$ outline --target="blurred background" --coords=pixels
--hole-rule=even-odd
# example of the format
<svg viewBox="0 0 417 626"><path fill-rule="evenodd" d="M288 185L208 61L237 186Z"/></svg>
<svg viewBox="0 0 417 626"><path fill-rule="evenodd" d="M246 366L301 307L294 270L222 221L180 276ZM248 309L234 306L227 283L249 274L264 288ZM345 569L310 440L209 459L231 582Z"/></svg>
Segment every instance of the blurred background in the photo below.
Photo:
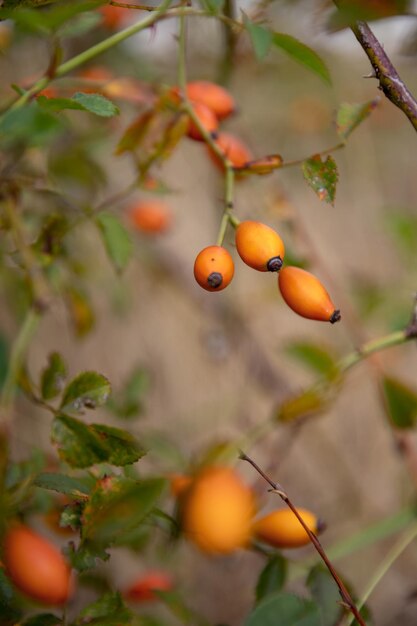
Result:
<svg viewBox="0 0 417 626"><path fill-rule="evenodd" d="M333 326L299 318L281 300L275 275L257 273L243 264L235 252L233 234L229 229L225 241L236 262L235 277L228 289L214 294L201 290L193 278L193 262L200 249L215 242L222 212L223 181L202 144L184 138L170 157L151 172L158 182L157 192L138 189L125 198L119 195L135 177L135 163L129 154L114 155L118 140L146 104L120 100L121 115L110 120L82 118L71 112L71 128L44 149L32 148L32 167L46 172L72 197L68 207L45 191L24 194L24 208L29 212L77 211L70 205L103 206L117 215L132 233L134 257L121 277L114 272L94 227L84 222L70 233L66 244L74 271L66 298L56 299L44 317L29 353L28 370L37 378L52 351L60 351L67 361L72 375L94 368L109 377L116 393L136 370L142 378L141 411L125 422L104 411L93 418L129 428L151 447L140 468L161 473L185 471L217 445L237 441L270 417L282 402L314 382L319 375L291 356L291 346L303 341L342 357L366 341L404 327L410 319L416 290L417 196L415 132L405 116L380 94L376 79L364 78L372 68L349 28L334 33L328 28L329 8L324 2L276 2L239 5L234 11L265 16L274 30L295 36L322 56L331 72L331 86L274 47L263 61L256 61L248 35L238 37L232 54L225 44L225 32L216 20L193 17L187 20L187 79L223 80L238 103L238 113L222 125L244 141L256 157L279 153L285 161L303 159L339 143L334 122L341 102L360 103L380 97L379 105L334 156L340 173L334 206L321 202L305 182L300 166L236 182L235 211L239 218L261 220L279 231L288 249L288 257L310 269L322 280L342 314L342 322ZM417 470L400 451L397 437L387 419L378 380L382 372L417 388L416 346L411 343L381 353L348 372L340 393L322 414L293 425L279 424L262 439L247 443L247 452L286 488L295 504L311 509L328 523L322 542L325 549L343 543L355 533L410 506L415 498ZM263 557L245 550L227 557L210 558L182 540L169 549L163 540L136 555L119 549L102 569L114 577L115 587L126 585L134 570L161 565L171 568L194 608L201 611L210 623L240 624L254 602L253 589L263 564ZM96 59L93 64L107 67L113 77L130 77L143 84L173 86L177 81L177 21L168 19ZM392 566L368 601L376 625L417 625L416 547L413 543ZM10 83L24 84L43 74L48 64L51 42L7 23L1 24L0 93L3 101L12 96ZM416 95L416 18L403 16L384 20L372 25L404 81ZM12 435L15 458L25 458L35 445L49 450L49 416L19 396ZM397 537L393 535L334 561L359 597ZM161 193L174 214L170 231L153 237L133 230L127 211L136 200ZM16 334L24 298L8 276L9 266L1 265L3 304L0 313L2 344L7 345ZM236 461L239 471L256 490L264 513L278 504L250 467ZM106 36L104 24L66 41L65 55L71 56ZM298 565L316 560L312 546L287 554ZM70 78L55 82L65 93L71 90ZM301 590L300 580L292 581L290 588ZM131 10L127 22L138 18Z"/></svg>

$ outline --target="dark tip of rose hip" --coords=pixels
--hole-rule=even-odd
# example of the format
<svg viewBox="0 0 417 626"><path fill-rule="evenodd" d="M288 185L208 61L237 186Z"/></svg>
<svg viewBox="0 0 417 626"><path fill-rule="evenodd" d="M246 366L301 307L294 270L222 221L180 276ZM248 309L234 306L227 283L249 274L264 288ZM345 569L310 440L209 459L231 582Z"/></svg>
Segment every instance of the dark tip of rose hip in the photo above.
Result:
<svg viewBox="0 0 417 626"><path fill-rule="evenodd" d="M277 272L282 268L283 262L280 256L278 256L270 259L267 264L267 270L271 272Z"/></svg>
<svg viewBox="0 0 417 626"><path fill-rule="evenodd" d="M331 316L329 320L331 324L333 324L341 320L341 315L340 310L335 310Z"/></svg>
<svg viewBox="0 0 417 626"><path fill-rule="evenodd" d="M218 288L222 283L223 279L222 275L218 272L212 272L208 277L207 281L208 285L212 288Z"/></svg>

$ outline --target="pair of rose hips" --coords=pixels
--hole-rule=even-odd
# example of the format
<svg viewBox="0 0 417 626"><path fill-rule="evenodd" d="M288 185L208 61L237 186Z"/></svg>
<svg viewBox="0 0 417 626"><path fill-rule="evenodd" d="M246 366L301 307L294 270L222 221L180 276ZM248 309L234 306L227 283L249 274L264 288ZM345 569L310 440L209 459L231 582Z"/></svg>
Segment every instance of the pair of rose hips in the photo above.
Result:
<svg viewBox="0 0 417 626"><path fill-rule="evenodd" d="M335 323L341 319L340 311L336 309L329 295L319 279L309 272L297 267L288 266L282 269L285 250L284 243L277 232L263 223L248 220L242 222L237 226L235 240L237 252L243 261L253 269L264 272L278 272L278 286L285 302L292 310L301 316L310 319ZM234 275L234 263L230 254L224 247L215 245L206 247L197 255L194 266L194 276L199 285L209 291L220 291L229 285Z"/></svg>
<svg viewBox="0 0 417 626"><path fill-rule="evenodd" d="M194 476L178 475L171 477L171 489L178 502L180 523L185 536L202 551L210 555L229 554L241 548L249 547L257 540L277 548L297 548L308 544L311 539L291 509L278 509L259 517L257 515L257 499L254 492L232 467L215 465L204 467ZM310 511L299 507L298 511L309 530L316 534L324 530L324 524Z"/></svg>

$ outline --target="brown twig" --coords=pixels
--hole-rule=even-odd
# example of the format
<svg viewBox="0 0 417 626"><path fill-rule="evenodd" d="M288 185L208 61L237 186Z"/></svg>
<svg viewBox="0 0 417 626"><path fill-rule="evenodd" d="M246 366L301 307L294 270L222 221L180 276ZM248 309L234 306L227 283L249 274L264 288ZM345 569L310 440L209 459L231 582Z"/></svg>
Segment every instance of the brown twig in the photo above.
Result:
<svg viewBox="0 0 417 626"><path fill-rule="evenodd" d="M387 98L405 114L413 126L417 131L417 102L416 100L400 77L398 73L384 49L366 22L359 21L351 25L351 29L360 44L371 62L375 75L379 82L379 87ZM339 2L335 2L336 6Z"/></svg>
<svg viewBox="0 0 417 626"><path fill-rule="evenodd" d="M254 468L271 487L272 492L278 494L294 514L308 535L311 542L319 554L336 583L344 606L346 606L361 626L366 626L366 625L346 587L328 558L320 542L317 537L308 527L288 496L286 492L280 484L273 481L256 463L253 459L241 451L239 455L240 459L246 461L251 464Z"/></svg>

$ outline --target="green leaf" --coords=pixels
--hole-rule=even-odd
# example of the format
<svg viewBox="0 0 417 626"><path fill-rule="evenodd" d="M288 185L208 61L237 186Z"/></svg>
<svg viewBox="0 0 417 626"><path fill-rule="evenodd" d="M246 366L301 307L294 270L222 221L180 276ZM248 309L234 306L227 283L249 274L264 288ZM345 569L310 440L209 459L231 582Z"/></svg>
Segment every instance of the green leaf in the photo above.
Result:
<svg viewBox="0 0 417 626"><path fill-rule="evenodd" d="M360 104L341 103L337 112L336 123L336 131L343 141L346 141L349 135L366 119L379 103L381 99L377 98L376 99Z"/></svg>
<svg viewBox="0 0 417 626"><path fill-rule="evenodd" d="M324 162L319 155L316 155L304 161L302 167L303 173L306 180L310 186L315 192L321 201L325 201L333 205L335 200L336 186L338 179L338 172L336 163L332 156L328 155Z"/></svg>
<svg viewBox="0 0 417 626"><path fill-rule="evenodd" d="M85 111L86 109L80 104L73 100L69 98L57 97L57 98L40 95L37 99L37 104L43 109L50 112L54 113L69 109L74 110Z"/></svg>
<svg viewBox="0 0 417 626"><path fill-rule="evenodd" d="M138 526L149 513L161 495L166 483L166 479L156 478L151 478L140 481L115 476L102 478L97 485L84 509L83 518L82 539L106 546L117 540L125 533Z"/></svg>
<svg viewBox="0 0 417 626"><path fill-rule="evenodd" d="M73 0L70 2L63 3L55 7L49 7L45 10L40 11L39 9L24 7L20 7L16 8L16 0L4 0L0 14L0 18L11 19L15 21L18 26L27 31L43 34L51 33L57 30L75 16L83 12L90 11L104 4L104 0L95 0L85 1Z"/></svg>
<svg viewBox="0 0 417 626"><path fill-rule="evenodd" d="M95 568L98 560L105 562L111 557L102 547L85 540L76 548L72 542L63 550L73 568L80 572Z"/></svg>
<svg viewBox="0 0 417 626"><path fill-rule="evenodd" d="M99 435L94 432L91 427L76 419L65 415L59 415L53 420L51 432L51 437L52 443L58 447L58 451L60 458L71 466L79 468L89 467L97 463L105 462L108 459L110 452L104 442L100 439Z"/></svg>
<svg viewBox="0 0 417 626"><path fill-rule="evenodd" d="M93 94L77 93L70 98L53 98L42 96L38 97L37 102L42 109L52 112L59 112L65 110L77 110L92 113L104 117L111 117L120 113L117 106L113 104L110 100L99 94Z"/></svg>
<svg viewBox="0 0 417 626"><path fill-rule="evenodd" d="M96 218L96 222L101 234L107 253L117 272L122 272L128 264L133 252L133 244L129 234L118 218L112 214L107 212L101 212Z"/></svg>
<svg viewBox="0 0 417 626"><path fill-rule="evenodd" d="M42 110L35 101L20 108L7 111L0 119L0 145L6 148L16 144L21 144L27 146L39 146L50 142L51 138L64 128L63 121L55 116L46 111Z"/></svg>
<svg viewBox="0 0 417 626"><path fill-rule="evenodd" d="M319 607L321 615L321 626L333 626L338 623L342 616L343 610L340 604L340 594L337 586L329 571L320 564L311 569L306 582L311 592L313 598Z"/></svg>
<svg viewBox="0 0 417 626"><path fill-rule="evenodd" d="M62 357L59 353L55 352L49 355L48 360L48 365L41 374L41 395L44 400L49 400L55 398L63 389L64 383L67 373L66 365Z"/></svg>
<svg viewBox="0 0 417 626"><path fill-rule="evenodd" d="M273 39L273 33L268 29L263 26L252 21L244 14L244 25L250 37L256 58L259 60L263 60L269 51L271 47Z"/></svg>
<svg viewBox="0 0 417 626"><path fill-rule="evenodd" d="M287 572L287 561L281 554L277 554L270 557L260 575L256 587L256 599L258 602L271 593L276 593L281 590L285 583Z"/></svg>
<svg viewBox="0 0 417 626"><path fill-rule="evenodd" d="M80 613L78 618L75 623L81 626L85 624L101 626L118 626L122 623L130 619L132 615L130 611L124 604L120 593L116 593L108 592L96 601L83 609Z"/></svg>
<svg viewBox="0 0 417 626"><path fill-rule="evenodd" d="M100 94L78 92L72 96L71 100L80 105L84 110L103 117L112 117L119 114L120 112L119 108L112 102L108 99Z"/></svg>
<svg viewBox="0 0 417 626"><path fill-rule="evenodd" d="M323 79L327 84L331 85L331 80L328 68L318 54L313 50L295 38L289 35L281 33L273 33L272 43L277 47L281 49L294 59Z"/></svg>
<svg viewBox="0 0 417 626"><path fill-rule="evenodd" d="M41 488L72 496L76 498L83 498L87 497L91 490L79 479L66 475L58 473L42 473L37 476L34 482L35 485Z"/></svg>
<svg viewBox="0 0 417 626"><path fill-rule="evenodd" d="M41 613L43 614L38 614L28 619L23 622L21 622L21 626L57 626L63 623L61 618L57 616L50 613Z"/></svg>
<svg viewBox="0 0 417 626"><path fill-rule="evenodd" d="M69 383L66 387L60 407L63 412L71 412L82 413L85 408L94 409L101 405L105 404L111 392L111 385L107 378L101 374L93 371L89 371L80 374Z"/></svg>
<svg viewBox="0 0 417 626"><path fill-rule="evenodd" d="M99 437L102 442L104 442L109 451L107 462L117 466L123 466L134 463L145 455L146 451L138 442L133 435L126 431L113 427L100 424L92 424L91 428Z"/></svg>
<svg viewBox="0 0 417 626"><path fill-rule="evenodd" d="M88 467L94 464L106 462L118 466L123 466L134 463L146 453L144 449L131 434L123 430L101 424L94 424L88 425L76 419L66 415L60 415L54 419L52 427L52 440L58 447L58 451L61 458L73 467Z"/></svg>
<svg viewBox="0 0 417 626"><path fill-rule="evenodd" d="M42 12L37 10L24 7L17 9L9 8L8 4L11 4L6 0L6 3L1 6L4 8L0 8L0 19L12 19L20 29L32 33L45 34L49 34L49 29L43 18Z"/></svg>
<svg viewBox="0 0 417 626"><path fill-rule="evenodd" d="M335 360L328 350L315 343L306 341L294 341L286 346L286 353L291 357L297 360L315 373L322 375L331 380L337 375L337 365Z"/></svg>
<svg viewBox="0 0 417 626"><path fill-rule="evenodd" d="M393 424L398 428L411 428L416 424L417 416L417 394L402 382L392 377L385 377L382 382L383 391L386 411Z"/></svg>
<svg viewBox="0 0 417 626"><path fill-rule="evenodd" d="M260 602L245 621L243 626L321 626L320 612L317 606L313 601L305 599L289 593L281 593L277 594L269 595Z"/></svg>

